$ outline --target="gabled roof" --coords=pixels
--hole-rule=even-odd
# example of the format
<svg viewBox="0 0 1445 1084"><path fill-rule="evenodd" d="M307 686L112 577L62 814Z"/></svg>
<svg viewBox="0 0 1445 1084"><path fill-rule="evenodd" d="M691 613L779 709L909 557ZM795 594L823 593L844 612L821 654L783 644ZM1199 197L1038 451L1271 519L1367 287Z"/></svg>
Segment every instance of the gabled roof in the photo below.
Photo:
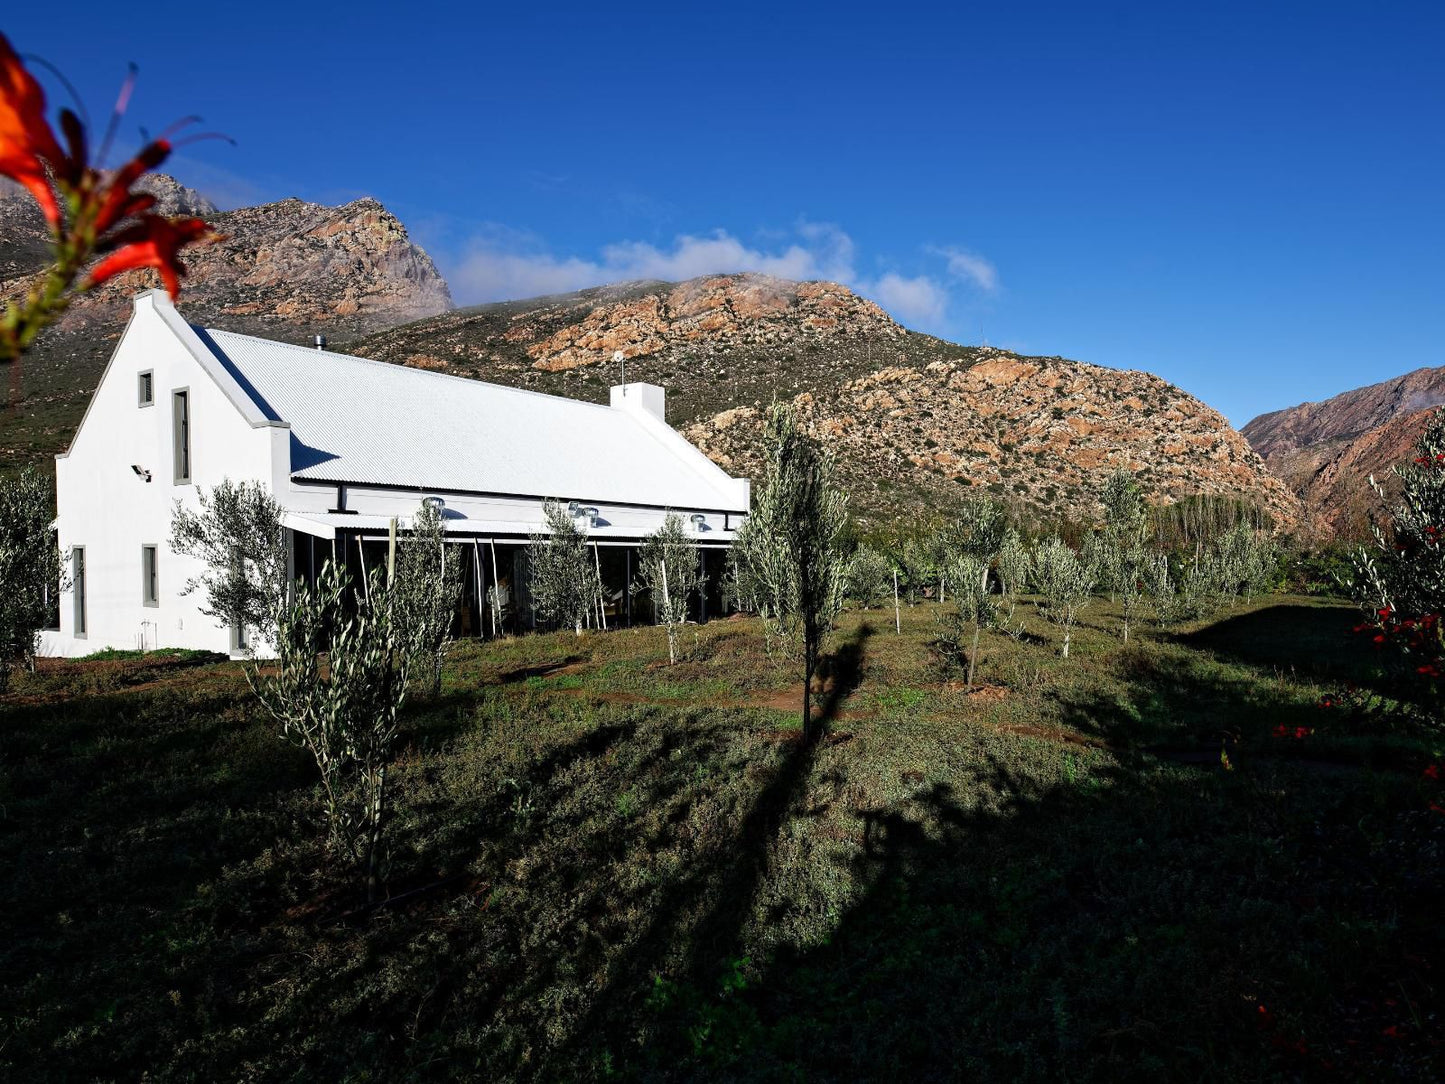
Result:
<svg viewBox="0 0 1445 1084"><path fill-rule="evenodd" d="M291 474L296 479L403 487L423 490L515 495L717 511L747 511L746 483L733 479L672 430L649 415L214 329L193 329L265 417L291 426Z"/></svg>

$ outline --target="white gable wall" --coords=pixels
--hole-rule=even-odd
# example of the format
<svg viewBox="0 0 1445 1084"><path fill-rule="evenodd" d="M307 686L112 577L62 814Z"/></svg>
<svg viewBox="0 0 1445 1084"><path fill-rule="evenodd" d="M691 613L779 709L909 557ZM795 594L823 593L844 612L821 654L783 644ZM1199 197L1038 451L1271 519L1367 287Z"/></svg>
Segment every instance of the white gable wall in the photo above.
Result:
<svg viewBox="0 0 1445 1084"><path fill-rule="evenodd" d="M278 480L286 477L287 430L246 414L175 328L185 326L163 295L149 294L137 299L132 316L69 451L57 458L58 534L68 569L72 546L85 547L87 628L83 638L76 635L74 594L68 590L61 598L59 635L49 634L42 648L51 654L80 655L105 648L178 647L230 651L230 632L199 612L200 592L182 596L185 581L203 571L199 562L170 552L168 541L173 501L197 508L197 486L212 487L224 479L264 481L275 493ZM180 485L173 483L172 392L188 388L191 425L191 482ZM146 606L143 599L142 546L158 546L159 606ZM138 374L151 370L155 398L151 406L138 406ZM133 472L132 464L150 472L150 482Z"/></svg>

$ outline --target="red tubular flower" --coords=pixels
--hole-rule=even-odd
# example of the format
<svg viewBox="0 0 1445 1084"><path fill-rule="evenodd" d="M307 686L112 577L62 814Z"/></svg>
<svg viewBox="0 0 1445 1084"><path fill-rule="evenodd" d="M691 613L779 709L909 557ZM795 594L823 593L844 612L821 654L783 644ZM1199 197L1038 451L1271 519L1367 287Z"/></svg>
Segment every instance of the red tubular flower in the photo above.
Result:
<svg viewBox="0 0 1445 1084"><path fill-rule="evenodd" d="M1423 774L1426 778L1436 781L1440 779L1440 770L1438 765L1433 763L1424 769Z"/></svg>
<svg viewBox="0 0 1445 1084"><path fill-rule="evenodd" d="M67 168L67 159L44 115L46 98L38 83L25 69L4 35L0 33L0 175L8 177L25 187L36 200L52 228L58 228L62 220L61 211L49 179L49 170L60 172Z"/></svg>
<svg viewBox="0 0 1445 1084"><path fill-rule="evenodd" d="M212 229L203 221L196 218L169 219L147 213L142 215L139 222L116 235L113 242L117 249L102 260L90 272L88 286L97 286L114 276L133 269L152 267L158 271L167 290L173 298L178 297L180 286L179 280L186 272L179 259L180 249L209 237Z"/></svg>
<svg viewBox="0 0 1445 1084"><path fill-rule="evenodd" d="M96 220L96 234L100 235L124 218L137 217L155 203L154 198L147 195L134 195L129 189L143 175L162 163L171 153L171 145L168 140L158 139L148 144L133 158L114 172L101 195L101 207Z"/></svg>

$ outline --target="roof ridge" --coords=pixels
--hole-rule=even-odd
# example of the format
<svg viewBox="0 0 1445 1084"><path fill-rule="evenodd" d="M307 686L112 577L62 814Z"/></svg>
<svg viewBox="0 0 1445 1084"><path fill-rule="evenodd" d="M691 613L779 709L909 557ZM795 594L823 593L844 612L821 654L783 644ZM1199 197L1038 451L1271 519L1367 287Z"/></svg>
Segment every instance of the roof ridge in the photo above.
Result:
<svg viewBox="0 0 1445 1084"><path fill-rule="evenodd" d="M222 329L208 328L192 325L208 334L248 340L300 352L313 357L318 354L384 368L392 371L411 374L416 377L457 381L474 387L479 386L519 395L531 396L624 414L609 405L507 385L449 373L445 373L324 349L289 343Z"/></svg>

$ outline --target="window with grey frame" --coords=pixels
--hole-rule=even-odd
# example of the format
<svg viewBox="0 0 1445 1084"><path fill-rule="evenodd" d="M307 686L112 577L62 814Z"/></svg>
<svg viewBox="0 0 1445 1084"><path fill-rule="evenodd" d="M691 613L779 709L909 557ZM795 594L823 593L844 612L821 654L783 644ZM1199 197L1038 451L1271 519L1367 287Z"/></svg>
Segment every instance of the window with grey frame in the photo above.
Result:
<svg viewBox="0 0 1445 1084"><path fill-rule="evenodd" d="M192 474L191 451L191 421L188 389L173 391L173 474L176 485L190 483Z"/></svg>
<svg viewBox="0 0 1445 1084"><path fill-rule="evenodd" d="M84 547L71 547L71 573L73 604L73 636L84 637L87 631L86 624L86 568Z"/></svg>
<svg viewBox="0 0 1445 1084"><path fill-rule="evenodd" d="M142 545L142 600L144 606L155 607L159 605L158 576L158 545Z"/></svg>
<svg viewBox="0 0 1445 1084"><path fill-rule="evenodd" d="M147 407L154 404L154 380L153 371L149 370L138 373L138 407Z"/></svg>

